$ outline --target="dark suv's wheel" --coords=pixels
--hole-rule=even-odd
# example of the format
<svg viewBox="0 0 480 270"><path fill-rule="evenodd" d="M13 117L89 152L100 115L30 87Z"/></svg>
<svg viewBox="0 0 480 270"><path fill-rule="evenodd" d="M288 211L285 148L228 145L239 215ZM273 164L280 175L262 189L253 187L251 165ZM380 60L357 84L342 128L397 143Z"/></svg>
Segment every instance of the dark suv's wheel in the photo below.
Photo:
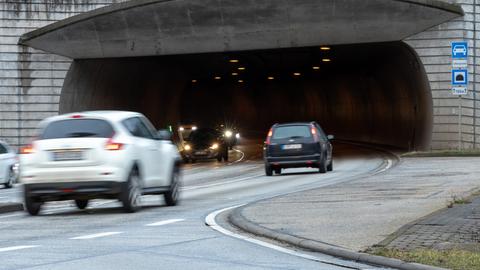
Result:
<svg viewBox="0 0 480 270"><path fill-rule="evenodd" d="M327 171L332 171L333 169L333 158L328 165L327 167Z"/></svg>
<svg viewBox="0 0 480 270"><path fill-rule="evenodd" d="M273 175L273 171L272 167L268 164L265 164L265 172L267 176L271 176Z"/></svg>
<svg viewBox="0 0 480 270"><path fill-rule="evenodd" d="M35 216L40 212L42 204L42 202L38 201L34 198L29 196L28 192L25 192L24 196L25 202L25 207L27 211L30 215Z"/></svg>
<svg viewBox="0 0 480 270"><path fill-rule="evenodd" d="M319 172L322 173L326 173L327 171L327 162L325 154L324 156L320 162L319 163Z"/></svg>
<svg viewBox="0 0 480 270"><path fill-rule="evenodd" d="M87 206L89 202L89 200L75 200L75 202L76 206L80 209L85 209Z"/></svg>
<svg viewBox="0 0 480 270"><path fill-rule="evenodd" d="M169 191L167 191L164 195L165 201L168 206L174 206L178 203L179 199L180 178L180 171L178 167L175 167L172 173L172 177L170 186Z"/></svg>
<svg viewBox="0 0 480 270"><path fill-rule="evenodd" d="M12 168L10 168L7 176L7 180L5 184L4 183L5 188L12 188L15 181L15 174Z"/></svg>
<svg viewBox="0 0 480 270"><path fill-rule="evenodd" d="M133 168L131 172L126 183L124 184L122 192L120 196L120 199L123 205L124 210L129 213L135 212L139 210L141 202L141 193L140 176L137 168Z"/></svg>

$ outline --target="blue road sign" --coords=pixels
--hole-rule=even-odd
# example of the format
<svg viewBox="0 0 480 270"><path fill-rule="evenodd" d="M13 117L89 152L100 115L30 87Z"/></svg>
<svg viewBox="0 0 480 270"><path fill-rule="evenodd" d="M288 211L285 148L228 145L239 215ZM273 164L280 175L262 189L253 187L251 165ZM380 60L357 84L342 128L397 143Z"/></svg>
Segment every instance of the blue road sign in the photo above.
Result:
<svg viewBox="0 0 480 270"><path fill-rule="evenodd" d="M452 54L452 58L456 59L459 58L467 58L468 54L468 43L466 42L452 42L451 44Z"/></svg>
<svg viewBox="0 0 480 270"><path fill-rule="evenodd" d="M452 70L452 85L467 85L468 83L468 71L465 69L454 69L456 70Z"/></svg>

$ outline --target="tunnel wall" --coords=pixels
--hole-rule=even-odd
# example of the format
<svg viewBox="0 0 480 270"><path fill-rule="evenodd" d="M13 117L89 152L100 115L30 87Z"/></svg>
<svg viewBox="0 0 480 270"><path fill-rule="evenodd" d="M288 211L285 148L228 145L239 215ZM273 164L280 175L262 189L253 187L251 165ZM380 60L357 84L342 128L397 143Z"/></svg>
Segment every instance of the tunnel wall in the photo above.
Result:
<svg viewBox="0 0 480 270"><path fill-rule="evenodd" d="M462 6L465 16L434 27L428 30L407 38L405 42L410 45L419 56L422 64L426 71L432 92L433 112L433 124L431 149L471 149L480 147L480 122L478 111L480 104L478 93L479 82L478 69L480 63L478 42L480 37L478 33L480 9L480 2L476 0L467 0L465 1L447 1L453 3L457 3ZM451 49L451 42L464 40L468 42L469 50L468 64L469 76L468 94L460 99L451 93L451 72L452 68ZM460 112L459 105L461 105L461 136L459 136L459 116Z"/></svg>
<svg viewBox="0 0 480 270"><path fill-rule="evenodd" d="M65 75L70 65L71 60L63 57L56 56L37 50L17 45L18 38L25 33L59 20L123 0L59 0L53 1L40 0L36 1L0 1L0 63L0 138L15 146L27 143L34 133L36 126L41 119L58 113L60 95ZM477 73L476 68L480 64L477 54L477 41L479 37L476 31L478 22L479 8L474 5L478 0L449 0L445 2L460 4L466 13L464 17L438 26L409 38L405 40L419 56L426 70L432 92L433 104L433 114L432 149L458 148L458 99L450 95L450 41L467 40L470 48L469 67L470 74ZM477 76L470 76L469 96L462 98L462 145L466 148L479 148L480 130L477 109L480 104L477 94Z"/></svg>
<svg viewBox="0 0 480 270"><path fill-rule="evenodd" d="M1 0L0 5L0 140L4 140L15 147L29 142L34 134L35 129L39 122L46 117L58 114L60 95L64 79L71 63L71 59L47 53L17 44L20 36L35 29L72 16L118 2L123 2L124 0L24 0Z"/></svg>
<svg viewBox="0 0 480 270"><path fill-rule="evenodd" d="M84 60L75 60L65 81L60 103L60 113L96 109L119 109L139 111L147 115L157 127L187 122L213 124L224 121L233 122L244 132L263 137L270 126L278 122L305 121L317 121L329 132L341 139L395 146L404 149L426 149L429 145L431 133L431 96L425 74L414 52L406 45L400 42L346 47L342 49L352 54L344 57L346 62L339 63L320 74L298 79L286 78L279 81L267 81L250 78L247 83L240 84L230 81L212 81L199 85L190 85L189 69L182 66L183 61L173 57L160 57ZM194 66L207 62L208 55L197 62L189 62ZM262 52L251 52L258 57L262 59ZM373 51L380 59L370 59Z"/></svg>

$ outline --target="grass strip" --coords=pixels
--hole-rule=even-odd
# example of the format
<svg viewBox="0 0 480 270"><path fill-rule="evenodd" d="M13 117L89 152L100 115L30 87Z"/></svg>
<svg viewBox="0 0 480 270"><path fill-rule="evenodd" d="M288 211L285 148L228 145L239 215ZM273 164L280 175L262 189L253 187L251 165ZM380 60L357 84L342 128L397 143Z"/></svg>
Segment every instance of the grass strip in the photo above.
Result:
<svg viewBox="0 0 480 270"><path fill-rule="evenodd" d="M456 270L476 270L480 269L480 253L457 249L447 250L420 249L407 251L383 248L378 248L370 251L371 254L398 259L408 262L412 262L435 266L445 268Z"/></svg>

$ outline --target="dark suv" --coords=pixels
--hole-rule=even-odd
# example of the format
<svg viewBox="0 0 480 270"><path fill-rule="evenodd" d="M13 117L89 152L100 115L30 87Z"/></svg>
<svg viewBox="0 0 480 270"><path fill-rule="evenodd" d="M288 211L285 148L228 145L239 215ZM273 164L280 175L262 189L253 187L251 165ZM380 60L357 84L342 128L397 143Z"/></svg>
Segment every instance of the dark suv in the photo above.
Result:
<svg viewBox="0 0 480 270"><path fill-rule="evenodd" d="M330 142L333 138L333 135L326 136L320 126L315 122L306 123L302 122L296 123L276 124L271 127L265 142L264 152L265 170L267 176L271 176L274 171L277 175L281 173L282 168L290 168L305 167L318 168L321 174L333 170L332 147Z"/></svg>

